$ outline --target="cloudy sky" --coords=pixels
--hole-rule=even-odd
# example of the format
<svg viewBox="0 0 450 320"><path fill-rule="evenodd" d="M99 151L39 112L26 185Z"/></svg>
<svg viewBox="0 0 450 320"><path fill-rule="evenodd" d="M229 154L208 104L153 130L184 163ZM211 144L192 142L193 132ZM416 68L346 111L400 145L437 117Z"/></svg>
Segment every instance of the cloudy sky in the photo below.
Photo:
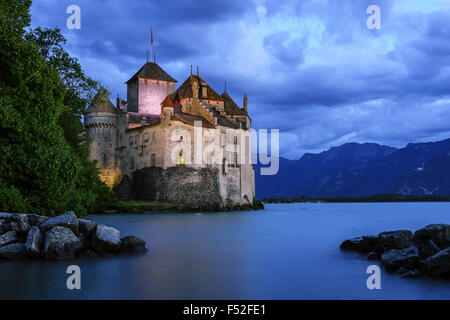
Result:
<svg viewBox="0 0 450 320"><path fill-rule="evenodd" d="M127 96L125 83L145 62L149 39L149 30L152 25L155 41L156 61L181 84L190 73L190 65L199 66L201 76L221 94L227 79L228 92L241 106L243 95L247 92L249 99L249 111L255 128L280 129L280 155L295 160L307 152L319 152L346 142L375 142L400 148L410 142L429 141L450 138L450 0L263 0L259 1L227 0L182 0L148 1L138 0L116 1L37 0L32 7L33 26L60 27L68 40L67 50L79 59L87 74L99 80L116 95ZM81 8L81 30L68 30L66 26L66 7L74 4ZM369 30L365 24L369 16L366 12L368 5L378 5L381 9L381 30Z"/></svg>

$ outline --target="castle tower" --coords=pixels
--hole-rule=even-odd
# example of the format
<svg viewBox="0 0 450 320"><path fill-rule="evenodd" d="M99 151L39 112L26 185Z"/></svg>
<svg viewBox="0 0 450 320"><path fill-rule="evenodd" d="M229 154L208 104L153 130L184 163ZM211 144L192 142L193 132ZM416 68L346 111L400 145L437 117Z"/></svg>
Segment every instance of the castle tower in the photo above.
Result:
<svg viewBox="0 0 450 320"><path fill-rule="evenodd" d="M133 77L126 82L127 88L128 112L138 113L138 114L143 116L148 115L161 115L161 104L168 95L175 92L175 84L177 81L164 71L160 66L153 62L147 62Z"/></svg>
<svg viewBox="0 0 450 320"><path fill-rule="evenodd" d="M85 128L87 133L91 136L93 140L90 146L89 160L98 160L98 166L100 170L107 169L114 169L115 163L115 153L117 134L117 112L110 100L103 92L99 92L94 99L92 104L87 109L85 113Z"/></svg>

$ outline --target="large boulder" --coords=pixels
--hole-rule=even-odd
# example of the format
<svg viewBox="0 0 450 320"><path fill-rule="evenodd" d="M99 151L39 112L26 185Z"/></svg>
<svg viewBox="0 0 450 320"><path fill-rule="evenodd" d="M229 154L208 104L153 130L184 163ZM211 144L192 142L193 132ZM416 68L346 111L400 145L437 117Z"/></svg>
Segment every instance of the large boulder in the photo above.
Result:
<svg viewBox="0 0 450 320"><path fill-rule="evenodd" d="M30 257L39 257L41 253L44 239L40 230L37 226L33 226L28 233L26 241L25 246L27 252Z"/></svg>
<svg viewBox="0 0 450 320"><path fill-rule="evenodd" d="M85 219L78 219L79 225L79 233L81 233L87 236L89 236L95 232L97 225L97 223L91 220Z"/></svg>
<svg viewBox="0 0 450 320"><path fill-rule="evenodd" d="M73 231L76 235L78 232L79 222L74 212L73 211L69 211L69 212L63 214L49 219L44 222L41 224L39 226L42 231L46 232L52 229L57 226L68 228Z"/></svg>
<svg viewBox="0 0 450 320"><path fill-rule="evenodd" d="M9 217L6 221L7 221L9 230L15 231L19 234L26 234L30 228L28 217L26 214L13 214L13 215Z"/></svg>
<svg viewBox="0 0 450 320"><path fill-rule="evenodd" d="M146 243L145 241L137 237L133 236L127 236L121 239L120 252L145 252L146 250L146 246L145 248Z"/></svg>
<svg viewBox="0 0 450 320"><path fill-rule="evenodd" d="M419 255L421 259L425 259L437 253L442 250L430 239L429 240L419 241L415 243L417 248L419 249Z"/></svg>
<svg viewBox="0 0 450 320"><path fill-rule="evenodd" d="M4 220L5 219L0 219L0 234L3 234L11 230L9 228L9 223Z"/></svg>
<svg viewBox="0 0 450 320"><path fill-rule="evenodd" d="M415 247L410 247L403 249L398 250L396 249L392 249L385 252L381 255L381 261L387 271L394 271L402 267L406 269L411 270L415 268L418 264L419 260L419 250Z"/></svg>
<svg viewBox="0 0 450 320"><path fill-rule="evenodd" d="M429 274L437 276L441 276L450 275L450 248L446 248L448 249L443 250L428 258L422 261L420 265L422 271Z"/></svg>
<svg viewBox="0 0 450 320"><path fill-rule="evenodd" d="M10 231L6 233L1 235L0 236L0 247L2 247L19 241L16 231Z"/></svg>
<svg viewBox="0 0 450 320"><path fill-rule="evenodd" d="M351 239L346 240L341 244L340 248L343 250L348 250L357 251L365 253L373 252L377 252L378 250L379 245L379 241L377 236L362 236L364 237L359 237Z"/></svg>
<svg viewBox="0 0 450 320"><path fill-rule="evenodd" d="M378 235L379 243L379 248L380 252L388 251L394 249L403 249L408 248L413 246L413 235L411 231L407 230L400 230L396 231L383 232Z"/></svg>
<svg viewBox="0 0 450 320"><path fill-rule="evenodd" d="M31 226L38 226L49 219L50 218L45 216L34 214L27 214L29 222Z"/></svg>
<svg viewBox="0 0 450 320"><path fill-rule="evenodd" d="M93 235L92 242L93 249L100 253L105 252L110 252L114 253L119 251L121 242L120 237L120 231L112 227L107 226L103 224L99 224L96 229L96 231Z"/></svg>
<svg viewBox="0 0 450 320"><path fill-rule="evenodd" d="M46 258L51 259L69 259L74 257L76 252L82 248L82 243L74 233L68 228L60 226L54 226L51 230L47 232L44 247L43 253Z"/></svg>
<svg viewBox="0 0 450 320"><path fill-rule="evenodd" d="M418 246L422 246L430 240L437 246L442 250L450 246L450 225L446 224L432 224L418 230L414 234L414 241Z"/></svg>
<svg viewBox="0 0 450 320"><path fill-rule="evenodd" d="M13 260L18 260L26 258L26 250L24 244L20 243L14 243L1 247L0 248L0 258L3 258Z"/></svg>

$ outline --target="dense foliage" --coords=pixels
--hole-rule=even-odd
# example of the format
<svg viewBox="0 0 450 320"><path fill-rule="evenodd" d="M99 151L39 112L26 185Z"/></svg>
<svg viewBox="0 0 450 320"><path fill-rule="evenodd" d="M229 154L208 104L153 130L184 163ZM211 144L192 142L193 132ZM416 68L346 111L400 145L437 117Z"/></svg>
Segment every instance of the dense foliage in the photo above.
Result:
<svg viewBox="0 0 450 320"><path fill-rule="evenodd" d="M48 215L57 214L70 209L81 215L95 210L111 197L111 191L100 181L95 164L87 161L88 143L83 136L81 119L83 111L93 92L100 88L99 84L84 75L82 70L76 59L70 57L62 47L65 41L58 30L43 30L39 28L27 33L26 29L30 24L29 8L31 4L31 0L3 0L0 9L0 210L12 212L35 212Z"/></svg>

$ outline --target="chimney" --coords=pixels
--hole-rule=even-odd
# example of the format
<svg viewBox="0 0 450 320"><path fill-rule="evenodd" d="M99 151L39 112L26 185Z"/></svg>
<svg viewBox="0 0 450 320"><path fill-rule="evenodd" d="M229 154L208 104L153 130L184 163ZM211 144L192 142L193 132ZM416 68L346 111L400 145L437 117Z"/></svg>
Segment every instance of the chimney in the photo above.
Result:
<svg viewBox="0 0 450 320"><path fill-rule="evenodd" d="M244 107L243 108L246 113L248 112L248 99L247 94L245 94L243 104Z"/></svg>

